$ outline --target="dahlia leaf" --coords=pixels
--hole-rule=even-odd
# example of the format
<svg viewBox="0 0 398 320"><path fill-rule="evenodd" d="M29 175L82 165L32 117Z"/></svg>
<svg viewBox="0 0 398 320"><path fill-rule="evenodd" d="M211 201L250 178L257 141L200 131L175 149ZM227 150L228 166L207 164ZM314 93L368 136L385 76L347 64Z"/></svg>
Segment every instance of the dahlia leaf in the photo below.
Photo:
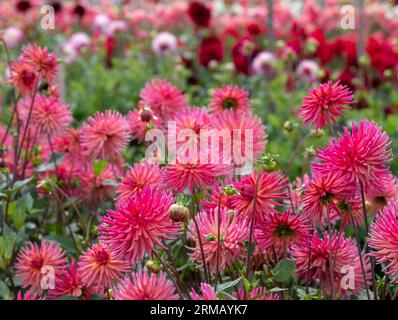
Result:
<svg viewBox="0 0 398 320"><path fill-rule="evenodd" d="M296 268L295 261L285 259L280 261L279 261L273 271L273 279L278 282L285 283L291 281L295 273Z"/></svg>
<svg viewBox="0 0 398 320"><path fill-rule="evenodd" d="M241 281L242 277L238 277L240 278L231 281L220 284L217 288L217 294L223 291L224 291L229 288L234 287Z"/></svg>

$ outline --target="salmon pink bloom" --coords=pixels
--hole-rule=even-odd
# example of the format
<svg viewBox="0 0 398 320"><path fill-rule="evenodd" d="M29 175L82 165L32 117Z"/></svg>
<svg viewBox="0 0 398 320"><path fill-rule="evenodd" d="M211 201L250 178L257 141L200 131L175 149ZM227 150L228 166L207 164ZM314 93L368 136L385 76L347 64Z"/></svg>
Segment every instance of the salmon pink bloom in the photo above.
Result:
<svg viewBox="0 0 398 320"><path fill-rule="evenodd" d="M206 262L209 266L210 270L215 273L217 266L217 252L219 246L219 270L223 270L227 266L238 260L243 259L245 252L244 242L247 238L248 234L248 228L245 221L231 216L230 212L223 209L220 212L220 240L218 243L218 210L214 209L207 212L202 212L196 217ZM189 238L195 242L195 246L192 253L192 259L200 264L203 262L197 229L192 221L189 228Z"/></svg>
<svg viewBox="0 0 398 320"><path fill-rule="evenodd" d="M31 66L26 63L22 61L18 61L12 63L10 67L11 75L7 82L13 84L18 90L22 94L26 94L33 93L37 86L39 81L37 72Z"/></svg>
<svg viewBox="0 0 398 320"><path fill-rule="evenodd" d="M96 158L113 160L117 159L122 151L126 148L130 138L130 130L127 120L119 113L112 110L108 110L102 113L99 112L95 113L93 117L88 118L87 122L83 124L81 135L81 144L84 154L92 158L96 159Z"/></svg>
<svg viewBox="0 0 398 320"><path fill-rule="evenodd" d="M193 300L219 300L216 293L214 288L212 285L202 282L200 285L201 297L192 287L191 291L191 295Z"/></svg>
<svg viewBox="0 0 398 320"><path fill-rule="evenodd" d="M256 203L255 210L255 220L257 221L262 216L269 214L274 211L276 207L282 205L278 202L287 198L286 189L287 191L287 178L283 176L278 172L269 173L261 170L259 175L257 170L253 170L252 174L243 177L241 181L235 184L235 186L240 193L239 195L234 195L232 199L232 205L239 215L241 215L246 218L250 217L252 213L254 204L254 195L257 177L259 179L257 193L255 203Z"/></svg>
<svg viewBox="0 0 398 320"><path fill-rule="evenodd" d="M360 120L358 124L352 123L351 133L347 127L344 127L344 133L339 135L339 139L332 139L326 148L320 150L316 156L322 161L313 165L313 171L325 174L332 172L339 172L346 177L347 183L350 181L357 184L362 184L366 193L370 192L374 192L383 190L383 186L386 179L390 174L388 167L388 163L392 158L391 141L386 133L374 121L364 120Z"/></svg>
<svg viewBox="0 0 398 320"><path fill-rule="evenodd" d="M353 94L348 87L341 85L338 80L334 85L331 81L320 85L316 88L310 90L308 95L303 99L303 103L299 110L299 114L304 123L308 125L313 126L317 129L321 129L326 125L330 126L334 123L337 124L336 119L343 116L342 110L348 109L348 105L353 103Z"/></svg>
<svg viewBox="0 0 398 320"><path fill-rule="evenodd" d="M164 247L162 241L168 240L179 231L179 224L172 222L168 214L168 210L175 200L167 193L158 191L154 189L146 188L145 190L137 192L125 201L117 202L115 210L108 210L108 214L102 218L102 223L99 227L100 240L116 257L130 261L138 262L146 253L151 257L156 245Z"/></svg>
<svg viewBox="0 0 398 320"><path fill-rule="evenodd" d="M146 272L142 271L138 273L132 273L131 276L125 277L120 283L115 292L115 299L118 300L177 300L180 298L176 293L173 285L171 281L166 279L165 273L154 274L148 275Z"/></svg>
<svg viewBox="0 0 398 320"><path fill-rule="evenodd" d="M154 189L160 187L163 182L162 171L158 165L153 165L149 164L145 163L140 163L134 164L132 168L128 171L118 186L117 191L119 195L117 199L125 201L132 196L137 192L142 191L148 187L150 187Z"/></svg>
<svg viewBox="0 0 398 320"><path fill-rule="evenodd" d="M65 296L71 296L75 297L79 299L90 299L91 294L95 292L95 287L87 287L83 284L81 274L78 269L75 259L73 259L70 266L70 270L65 270L56 278L55 283L54 289L50 289L47 295L51 298L58 299Z"/></svg>
<svg viewBox="0 0 398 320"><path fill-rule="evenodd" d="M70 125L72 121L72 114L69 106L65 104L57 97L53 96L47 97L41 94L37 94L35 99L32 110L29 125L34 128L38 133L43 135L46 137L54 137L63 133ZM31 97L25 97L18 106L18 114L20 118L25 125L28 120L31 107Z"/></svg>
<svg viewBox="0 0 398 320"><path fill-rule="evenodd" d="M322 224L326 221L327 215L327 210L329 210L329 214L334 208L334 200L343 200L350 196L354 196L356 191L355 186L351 182L346 180L344 176L339 172L330 172L325 175L317 174L307 182L302 199L303 209L304 214L310 219L313 224Z"/></svg>
<svg viewBox="0 0 398 320"><path fill-rule="evenodd" d="M141 100L140 102L142 105L150 107L154 114L154 115L158 117L164 121L171 119L175 114L181 111L188 106L188 102L186 97L181 90L174 86L169 82L165 80L153 80L145 85L145 87L141 90L140 95Z"/></svg>
<svg viewBox="0 0 398 320"><path fill-rule="evenodd" d="M296 263L298 277L303 278L304 283L317 284L325 288L327 294L331 294L331 276L329 260L329 246L331 241L333 263L334 287L339 296L346 297L352 294L357 295L361 293L370 280L370 264L365 254L362 254L364 264L367 283L364 282L358 251L358 247L352 238L344 239L344 231L338 237L334 231L331 240L326 231L323 235L323 238L319 238L317 230L309 240L309 243L293 245L291 253ZM353 271L353 277L351 285L347 287L341 286L344 274L342 268Z"/></svg>
<svg viewBox="0 0 398 320"><path fill-rule="evenodd" d="M304 241L307 237L310 229L308 221L305 217L298 215L294 215L289 211L285 211L284 213L272 212L264 217L262 220L255 225L255 233L254 233L256 242L260 250L266 250L273 247L280 247L286 254L293 243Z"/></svg>
<svg viewBox="0 0 398 320"><path fill-rule="evenodd" d="M95 287L97 292L102 293L107 289L114 288L114 281L118 281L121 276L129 270L127 263L116 258L113 253L108 251L100 244L94 244L91 248L84 252L80 258L79 264L79 268L82 284L86 287Z"/></svg>
<svg viewBox="0 0 398 320"><path fill-rule="evenodd" d="M21 60L33 67L42 77L46 78L50 84L55 78L57 73L57 59L55 55L47 50L47 48L42 48L35 44L31 44L23 49L23 52L21 56Z"/></svg>
<svg viewBox="0 0 398 320"><path fill-rule="evenodd" d="M223 87L215 90L210 101L211 113L217 114L222 112L225 110L232 110L235 112L242 112L246 111L249 107L251 103L249 98L249 94L246 90L239 87L235 85L227 85Z"/></svg>
<svg viewBox="0 0 398 320"><path fill-rule="evenodd" d="M59 245L51 241L48 243L42 240L40 246L35 243L29 243L28 246L22 247L17 257L17 261L15 266L16 270L16 274L21 280L20 282L23 288L29 287L33 290L38 290L39 296L45 288L42 282L45 278L46 272L54 271L53 275L56 276L65 270L67 260L64 253Z"/></svg>
<svg viewBox="0 0 398 320"><path fill-rule="evenodd" d="M397 201L384 209L379 211L374 222L372 224L370 228L369 240L369 245L373 250L371 253L376 259L379 264L383 264L383 270L393 278L393 282L398 282L398 203Z"/></svg>

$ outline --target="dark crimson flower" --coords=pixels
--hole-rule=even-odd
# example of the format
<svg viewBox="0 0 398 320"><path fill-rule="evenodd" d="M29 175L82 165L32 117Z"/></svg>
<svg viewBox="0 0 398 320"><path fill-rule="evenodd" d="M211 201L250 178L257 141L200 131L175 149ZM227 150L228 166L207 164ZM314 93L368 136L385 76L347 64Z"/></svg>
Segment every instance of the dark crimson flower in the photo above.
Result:
<svg viewBox="0 0 398 320"><path fill-rule="evenodd" d="M224 56L223 48L223 44L220 39L215 36L211 36L202 40L199 50L199 60L200 64L206 67L207 67L211 60L212 61L222 61Z"/></svg>
<svg viewBox="0 0 398 320"><path fill-rule="evenodd" d="M211 15L211 11L208 7L201 3L195 1L190 4L188 10L188 14L192 20L197 26L202 27L208 27L210 22Z"/></svg>

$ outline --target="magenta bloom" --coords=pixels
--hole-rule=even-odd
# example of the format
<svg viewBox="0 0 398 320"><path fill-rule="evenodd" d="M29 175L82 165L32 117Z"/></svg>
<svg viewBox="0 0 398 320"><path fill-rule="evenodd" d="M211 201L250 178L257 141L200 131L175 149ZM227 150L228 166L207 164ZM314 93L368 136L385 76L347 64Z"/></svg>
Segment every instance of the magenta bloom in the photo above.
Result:
<svg viewBox="0 0 398 320"><path fill-rule="evenodd" d="M143 191L145 188L150 187L154 189L160 186L163 181L162 172L161 168L157 165L152 165L145 163L140 163L134 164L132 168L128 171L118 186L117 191L119 195L117 199L125 201L131 196L139 191Z"/></svg>
<svg viewBox="0 0 398 320"><path fill-rule="evenodd" d="M212 272L216 272L217 265L216 260L218 246L219 248L219 270L223 270L228 265L243 258L245 253L244 240L246 240L248 235L248 228L246 223L242 219L232 218L230 211L220 210L220 242L218 242L218 211L215 209L207 212L202 212L196 217L202 243L206 262ZM192 253L192 259L201 265L203 263L197 230L192 221L189 227L189 238L195 242L195 246Z"/></svg>
<svg viewBox="0 0 398 320"><path fill-rule="evenodd" d="M123 279L115 291L115 299L118 300L179 300L179 297L176 293L173 285L170 280L167 280L165 274L161 273L157 274L153 273L149 276L146 272L142 271L138 273L133 273Z"/></svg>
<svg viewBox="0 0 398 320"><path fill-rule="evenodd" d="M69 271L65 270L56 278L55 283L54 289L48 291L48 297L56 299L66 296L73 296L79 299L90 299L91 294L95 292L95 287L86 287L83 283L81 275L81 272L79 272L75 259L73 259L70 266Z"/></svg>
<svg viewBox="0 0 398 320"><path fill-rule="evenodd" d="M153 80L145 85L145 87L141 90L140 95L141 101L139 102L145 106L149 106L156 116L160 118L165 121L171 119L175 114L188 107L188 103L186 97L181 90L174 86L169 82L165 80Z"/></svg>
<svg viewBox="0 0 398 320"><path fill-rule="evenodd" d="M84 252L80 258L79 265L79 269L83 285L87 287L95 287L97 292L102 293L106 290L114 287L114 281L118 281L125 271L126 273L129 268L127 263L115 257L113 253L104 248L101 244L94 244L91 248Z"/></svg>
<svg viewBox="0 0 398 320"><path fill-rule="evenodd" d="M383 270L393 278L393 282L398 282L398 203L396 202L377 213L376 219L371 225L369 237L369 245L373 250L371 253L376 259L379 264L384 264Z"/></svg>
<svg viewBox="0 0 398 320"><path fill-rule="evenodd" d="M317 88L310 90L308 95L303 100L303 104L299 110L299 115L305 124L313 126L317 129L321 129L326 125L331 126L334 122L335 124L338 117L343 117L343 110L348 109L348 105L353 103L353 94L348 87L341 85L338 80L334 85L331 81L318 86Z"/></svg>
<svg viewBox="0 0 398 320"><path fill-rule="evenodd" d="M192 287L191 291L191 295L193 300L219 300L216 293L214 288L212 285L202 282L200 285L201 297Z"/></svg>
<svg viewBox="0 0 398 320"><path fill-rule="evenodd" d="M81 135L81 144L84 154L92 158L96 159L96 158L113 160L119 157L121 152L126 148L130 138L130 129L127 120L118 112L112 110L108 110L102 113L99 112L95 113L93 117L89 117L86 123L83 124Z"/></svg>
<svg viewBox="0 0 398 320"><path fill-rule="evenodd" d="M72 121L72 116L70 108L57 97L53 96L47 97L41 94L38 94L35 99L31 115L29 125L42 135L54 137L63 133L67 127L69 127ZM26 97L18 104L18 115L21 121L26 125L29 115L32 97Z"/></svg>
<svg viewBox="0 0 398 320"><path fill-rule="evenodd" d="M351 133L347 127L344 127L344 133L339 135L339 139L332 139L326 148L320 150L317 156L321 161L321 163L313 163L313 170L327 175L330 171L339 172L346 177L347 182L351 181L357 184L363 184L366 192L374 190L383 190L384 181L390 174L388 167L388 162L392 159L391 142L388 136L374 121L364 120L360 120L358 126L353 122Z"/></svg>
<svg viewBox="0 0 398 320"><path fill-rule="evenodd" d="M237 213L247 218L251 216L254 204L254 194L257 177L259 178L255 210L255 217L256 221L262 216L266 215L274 211L274 208L281 205L278 201L283 201L287 196L286 192L287 186L287 178L283 176L278 172L269 173L261 170L260 174L254 169L253 173L244 177L240 182L236 183L236 187L241 194L233 196L232 200L232 204Z"/></svg>
<svg viewBox="0 0 398 320"><path fill-rule="evenodd" d="M307 238L309 229L308 221L305 217L298 215L294 215L289 211L285 211L284 213L272 212L264 217L261 221L256 224L255 229L255 240L260 250L266 250L273 247L280 247L284 252L290 249L290 248L293 243L303 241Z"/></svg>
<svg viewBox="0 0 398 320"><path fill-rule="evenodd" d="M47 48L42 48L35 44L31 44L23 49L23 52L20 59L26 63L34 68L42 77L46 78L50 84L55 78L57 73L57 59L55 55L47 50Z"/></svg>
<svg viewBox="0 0 398 320"><path fill-rule="evenodd" d="M211 113L217 114L221 113L226 110L232 110L235 112L242 112L246 111L249 107L251 103L249 97L249 93L245 90L235 85L227 85L221 88L216 89L210 101Z"/></svg>
<svg viewBox="0 0 398 320"><path fill-rule="evenodd" d="M322 224L326 221L327 215L327 210L329 210L329 215L335 208L334 200L343 200L350 196L355 196L355 186L349 181L339 172L332 172L332 171L325 175L317 174L311 179L307 183L304 189L304 194L302 198L303 210L304 214L311 220L313 224Z"/></svg>
<svg viewBox="0 0 398 320"><path fill-rule="evenodd" d="M168 210L175 200L167 193L148 188L144 190L136 193L125 201L117 202L115 210L108 210L108 214L102 218L102 223L99 227L100 233L100 240L116 257L130 261L138 262L146 253L151 257L156 245L163 247L162 240L168 240L173 235L177 234L179 230L179 224L171 221L167 213Z"/></svg>
<svg viewBox="0 0 398 320"><path fill-rule="evenodd" d="M28 246L22 247L17 257L17 261L15 266L16 270L16 274L21 280L22 287L25 288L29 287L33 290L38 290L39 294L41 294L45 288L43 286L44 277L51 268L53 269L55 277L65 269L67 260L64 253L59 245L52 242L41 241L40 247L35 243L30 242Z"/></svg>
<svg viewBox="0 0 398 320"><path fill-rule="evenodd" d="M334 283L334 287L339 295L345 297L354 294L358 294L362 292L365 287L362 271L358 254L358 248L355 242L352 238L344 239L344 232L341 232L339 236L334 232L331 239L332 243L332 248ZM293 245L291 253L296 262L297 272L298 276L303 278L303 282L315 284L325 287L325 290L329 295L331 291L331 282L329 258L329 243L330 239L326 231L323 233L323 238L319 238L317 230L309 240L309 243ZM345 289L341 286L342 278L345 274L342 268L347 268L346 272L351 269L353 273L353 283ZM368 283L370 280L370 264L364 252L363 255L366 277ZM311 254L308 253L311 249Z"/></svg>
<svg viewBox="0 0 398 320"><path fill-rule="evenodd" d="M18 291L17 296L15 300L44 300L43 298L39 298L36 292L26 291L24 294L20 291Z"/></svg>
<svg viewBox="0 0 398 320"><path fill-rule="evenodd" d="M248 161L253 161L262 154L267 144L267 135L265 131L265 127L260 118L252 114L249 110L241 114L236 113L230 109L218 114L215 118L214 116L211 123L214 128L220 130L229 130L231 142L230 146L225 146L229 149L229 153L234 164L238 166L242 164L243 160ZM220 145L220 151L224 148L225 140ZM247 149L250 152L246 152L246 147Z"/></svg>

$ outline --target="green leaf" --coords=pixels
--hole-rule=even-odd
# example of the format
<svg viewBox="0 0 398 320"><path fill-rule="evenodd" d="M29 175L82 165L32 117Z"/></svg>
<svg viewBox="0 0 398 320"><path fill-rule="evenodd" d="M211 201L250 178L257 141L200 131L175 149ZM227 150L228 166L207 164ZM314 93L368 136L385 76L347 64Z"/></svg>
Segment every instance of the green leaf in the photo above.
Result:
<svg viewBox="0 0 398 320"><path fill-rule="evenodd" d="M9 261L12 254L15 243L17 236L16 234L8 225L4 224L3 229L3 234L1 238L0 236L0 255L2 256L3 260L2 262L7 264Z"/></svg>
<svg viewBox="0 0 398 320"><path fill-rule="evenodd" d="M6 283L2 281L0 281L0 296L5 300L9 300L11 296L11 293Z"/></svg>
<svg viewBox="0 0 398 320"><path fill-rule="evenodd" d="M103 171L108 163L108 161L106 160L95 160L93 166L93 170L95 177L98 177Z"/></svg>
<svg viewBox="0 0 398 320"><path fill-rule="evenodd" d="M56 157L55 162L51 156L51 160L46 163L40 165L36 168L36 172L44 172L52 169L55 168L55 164L59 165L62 161L64 159L64 155L61 155Z"/></svg>
<svg viewBox="0 0 398 320"><path fill-rule="evenodd" d="M295 273L296 268L295 261L285 259L278 262L273 271L273 279L278 282L285 283L290 282L292 279Z"/></svg>
<svg viewBox="0 0 398 320"><path fill-rule="evenodd" d="M31 213L31 212L33 205L33 199L30 193L26 193L15 202L11 202L10 204L9 211L10 216L17 230L21 228L23 225L25 221L27 214Z"/></svg>
<svg viewBox="0 0 398 320"><path fill-rule="evenodd" d="M217 289L217 293L219 293L227 289L235 286L241 281L242 277L238 277L240 278L227 282L223 283L219 285L218 285Z"/></svg>
<svg viewBox="0 0 398 320"><path fill-rule="evenodd" d="M3 190L3 192L9 196L16 193L16 192L31 181L32 181L33 177L33 176L27 179L17 181L12 188L12 189Z"/></svg>

